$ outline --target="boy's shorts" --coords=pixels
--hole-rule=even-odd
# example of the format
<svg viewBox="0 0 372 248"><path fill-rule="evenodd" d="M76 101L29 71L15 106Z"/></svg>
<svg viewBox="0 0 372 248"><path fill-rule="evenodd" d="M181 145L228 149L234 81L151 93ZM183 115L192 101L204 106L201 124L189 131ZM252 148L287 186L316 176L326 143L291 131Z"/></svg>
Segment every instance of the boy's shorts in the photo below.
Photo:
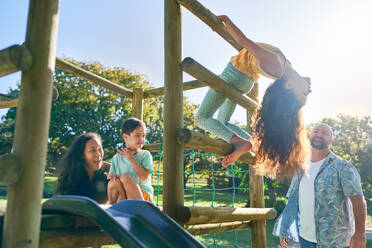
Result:
<svg viewBox="0 0 372 248"><path fill-rule="evenodd" d="M150 203L154 203L151 199L147 193L147 192L142 189L141 189L144 200L150 202Z"/></svg>

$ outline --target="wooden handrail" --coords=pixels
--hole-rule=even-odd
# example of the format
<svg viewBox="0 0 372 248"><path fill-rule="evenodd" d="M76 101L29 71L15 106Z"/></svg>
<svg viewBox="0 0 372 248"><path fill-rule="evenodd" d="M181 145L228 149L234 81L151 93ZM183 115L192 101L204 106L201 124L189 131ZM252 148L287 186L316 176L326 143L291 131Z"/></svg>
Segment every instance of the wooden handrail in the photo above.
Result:
<svg viewBox="0 0 372 248"><path fill-rule="evenodd" d="M130 90L107 79L97 75L80 67L75 65L60 58L56 57L56 68L72 74L86 80L99 85L121 95L132 98L133 94L134 93Z"/></svg>

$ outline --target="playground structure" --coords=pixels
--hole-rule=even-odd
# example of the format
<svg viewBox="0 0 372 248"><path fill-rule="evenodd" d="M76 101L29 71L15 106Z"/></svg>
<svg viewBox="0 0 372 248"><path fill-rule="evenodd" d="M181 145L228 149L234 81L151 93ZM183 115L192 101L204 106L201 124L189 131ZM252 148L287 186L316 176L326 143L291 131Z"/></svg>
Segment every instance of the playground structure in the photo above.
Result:
<svg viewBox="0 0 372 248"><path fill-rule="evenodd" d="M185 147L198 149L223 156L231 152L233 148L230 144L183 128L183 91L208 86L224 94L230 99L246 109L249 116L257 107L258 88L257 83L247 97L227 85L223 80L190 58L182 60L181 31L181 4L198 17L238 50L242 48L229 34L224 31L223 25L215 15L195 0L165 0L165 64L164 87L145 91L140 88L130 90L56 57L56 43L59 1L42 1L30 0L30 4L25 45L12 46L0 51L0 77L18 71L22 71L21 89L19 99L0 102L0 108L17 107L16 123L13 146L13 154L0 156L0 182L9 185L7 204L2 236L2 247L39 247L39 236L41 247L48 247L40 232L40 226L46 223L41 214L41 203L44 168L46 157L53 82L53 73L55 67L111 90L116 93L132 99L133 116L142 119L142 107L144 99L164 94L163 164L164 168L163 187L163 209L166 214L181 224L192 234L203 234L252 228L252 247L266 248L266 233L265 220L275 218L277 212L264 206L263 176L256 176L253 170L250 174L250 208L214 208L188 207L184 206L183 169L183 152ZM71 239L75 239L77 244L84 245L82 235L95 236L105 236L97 229L89 233L79 233L77 228L73 233L52 231L54 240L66 235ZM247 153L238 159L249 164L254 164L254 155ZM182 76L183 70L198 80L183 83ZM103 238L94 245L103 245L111 239ZM147 150L154 151L158 145L147 145ZM46 234L49 227L45 224L43 229ZM54 223L58 223L59 217L55 216ZM57 227L66 227L64 222ZM62 242L60 247L65 247Z"/></svg>

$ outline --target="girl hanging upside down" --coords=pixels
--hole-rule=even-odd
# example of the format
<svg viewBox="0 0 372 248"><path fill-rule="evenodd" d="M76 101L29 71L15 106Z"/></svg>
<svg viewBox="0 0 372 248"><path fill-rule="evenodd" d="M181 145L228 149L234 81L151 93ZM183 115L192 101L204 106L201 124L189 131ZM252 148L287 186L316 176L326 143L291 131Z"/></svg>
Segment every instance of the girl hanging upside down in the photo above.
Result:
<svg viewBox="0 0 372 248"><path fill-rule="evenodd" d="M222 165L227 166L235 161L243 154L251 150L256 153L256 170L262 174L274 178L278 178L290 174L295 170L303 170L306 164L308 151L308 143L305 132L300 108L305 105L307 97L310 92L310 78L300 76L293 68L281 51L276 47L262 43L256 43L247 38L232 22L226 15L219 16L226 29L231 35L243 48L237 55L232 57L220 77L227 83L244 94L249 93L260 74L276 80L266 89L262 103L257 112L253 126L253 137L240 128L228 122L237 105L216 90L209 89L195 117L196 125L223 139L233 145L234 151L222 159ZM217 120L213 118L214 113L218 110Z"/></svg>

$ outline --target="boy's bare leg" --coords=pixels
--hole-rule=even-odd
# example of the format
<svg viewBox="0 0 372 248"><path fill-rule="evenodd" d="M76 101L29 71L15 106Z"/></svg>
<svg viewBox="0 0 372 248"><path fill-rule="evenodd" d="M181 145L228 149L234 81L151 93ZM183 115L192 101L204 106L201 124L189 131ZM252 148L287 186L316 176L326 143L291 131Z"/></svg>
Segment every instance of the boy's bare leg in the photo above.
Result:
<svg viewBox="0 0 372 248"><path fill-rule="evenodd" d="M120 179L116 178L113 178L109 180L107 191L109 204L113 204L122 200L125 200L126 198L126 194L121 182Z"/></svg>
<svg viewBox="0 0 372 248"><path fill-rule="evenodd" d="M222 165L225 167L233 163L234 162L242 155L246 152L247 152L252 148L252 144L247 140L240 137L236 135L235 135L231 138L230 142L234 147L234 148L233 152L225 156L223 160L222 161Z"/></svg>
<svg viewBox="0 0 372 248"><path fill-rule="evenodd" d="M124 188L126 193L127 199L142 200L144 200L144 198L142 194L142 191L140 187L134 179L128 174L124 174L120 176L120 180Z"/></svg>

